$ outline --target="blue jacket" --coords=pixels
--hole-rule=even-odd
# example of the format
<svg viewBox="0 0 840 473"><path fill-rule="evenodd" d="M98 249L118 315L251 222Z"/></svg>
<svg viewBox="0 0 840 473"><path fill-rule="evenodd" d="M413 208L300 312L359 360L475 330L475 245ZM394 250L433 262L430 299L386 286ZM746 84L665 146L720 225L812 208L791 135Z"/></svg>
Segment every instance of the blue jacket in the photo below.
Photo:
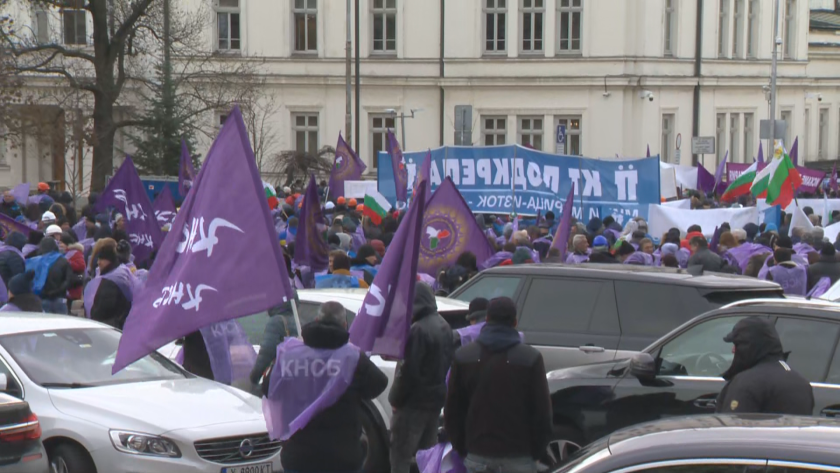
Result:
<svg viewBox="0 0 840 473"><path fill-rule="evenodd" d="M360 288L359 280L352 276L337 274L328 274L326 275L319 275L315 277L315 289L336 288Z"/></svg>

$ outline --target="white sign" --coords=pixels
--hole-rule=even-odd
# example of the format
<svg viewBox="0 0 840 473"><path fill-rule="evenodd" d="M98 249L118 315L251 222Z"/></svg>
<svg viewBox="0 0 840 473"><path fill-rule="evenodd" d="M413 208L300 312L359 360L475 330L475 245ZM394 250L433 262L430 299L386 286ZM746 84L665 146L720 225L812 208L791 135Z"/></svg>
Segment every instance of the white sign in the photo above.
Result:
<svg viewBox="0 0 840 473"><path fill-rule="evenodd" d="M555 140L556 147L555 148L555 154L565 154L566 150L566 137L567 139L566 130L566 125L557 125L556 129Z"/></svg>
<svg viewBox="0 0 840 473"><path fill-rule="evenodd" d="M678 147L675 151L674 158L674 164L679 164L681 160L681 151Z"/></svg>
<svg viewBox="0 0 840 473"><path fill-rule="evenodd" d="M348 180L344 182L344 198L364 198L366 194L370 194L370 191L377 191L377 181L373 180L362 180L360 181Z"/></svg>
<svg viewBox="0 0 840 473"><path fill-rule="evenodd" d="M696 154L700 155L707 154L715 154L715 136L709 137L692 137L692 154Z"/></svg>

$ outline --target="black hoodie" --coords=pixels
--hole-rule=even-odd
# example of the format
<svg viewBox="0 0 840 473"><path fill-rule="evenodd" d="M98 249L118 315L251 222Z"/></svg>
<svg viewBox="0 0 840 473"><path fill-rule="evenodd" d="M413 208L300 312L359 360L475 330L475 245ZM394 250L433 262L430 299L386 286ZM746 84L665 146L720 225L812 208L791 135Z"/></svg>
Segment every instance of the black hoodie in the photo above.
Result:
<svg viewBox="0 0 840 473"><path fill-rule="evenodd" d="M814 401L812 388L808 380L790 368L786 361L787 356L784 352L781 341L773 324L767 318L749 317L738 322L723 341L735 344L735 354L731 367L721 376L728 381L718 397L716 411L724 413L762 413L804 415L813 415Z"/></svg>
<svg viewBox="0 0 840 473"><path fill-rule="evenodd" d="M363 400L373 399L386 390L388 379L368 358L365 354L361 354L351 384L342 396L332 405L314 416L307 425L289 438L281 452L281 459L284 469L299 472L343 472L360 471L364 460L364 450L359 441L362 431ZM346 329L337 325L315 321L302 328L303 341L307 346L318 349L337 349L348 343L349 335Z"/></svg>

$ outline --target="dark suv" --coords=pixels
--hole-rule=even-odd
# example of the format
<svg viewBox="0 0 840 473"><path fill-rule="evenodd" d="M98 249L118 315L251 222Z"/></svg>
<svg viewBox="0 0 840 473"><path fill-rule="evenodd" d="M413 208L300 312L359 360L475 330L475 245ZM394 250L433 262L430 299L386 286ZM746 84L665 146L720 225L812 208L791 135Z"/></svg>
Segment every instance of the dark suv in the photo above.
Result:
<svg viewBox="0 0 840 473"><path fill-rule="evenodd" d="M757 298L783 298L782 290L777 284L748 277L711 273L694 276L682 270L624 265L593 264L575 265L536 264L499 267L483 271L449 297L467 302L477 297L491 298L505 296L512 298L517 304L519 319L517 329L524 333L526 342L542 351L547 371L573 366L630 357L672 329L700 314L736 301Z"/></svg>
<svg viewBox="0 0 840 473"><path fill-rule="evenodd" d="M628 360L613 361L559 370L547 374L552 398L555 429L550 451L558 461L578 447L630 425L677 416L714 413L717 397L725 382L720 376L730 365L733 357L732 344L723 342L723 338L739 320L751 316L766 317L774 323L788 357L788 364L812 383L815 401L814 416L840 417L840 351L837 347L840 336L840 305L801 299L743 301L702 315L677 328Z"/></svg>

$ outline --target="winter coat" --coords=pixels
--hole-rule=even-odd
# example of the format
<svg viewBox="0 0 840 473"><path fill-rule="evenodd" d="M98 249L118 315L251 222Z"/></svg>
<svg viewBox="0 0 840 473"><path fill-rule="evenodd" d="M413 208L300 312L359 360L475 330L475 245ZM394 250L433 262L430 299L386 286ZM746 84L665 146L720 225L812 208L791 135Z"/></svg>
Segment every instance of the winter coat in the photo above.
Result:
<svg viewBox="0 0 840 473"><path fill-rule="evenodd" d="M281 452L281 461L286 471L307 472L343 472L360 471L364 461L365 450L359 441L362 431L363 401L375 398L386 389L388 382L386 375L375 366L366 355L361 353L350 386L336 402L314 416L305 427L293 434L285 443ZM311 348L320 349L337 349L348 343L349 334L345 328L337 325L315 321L302 328L304 343Z"/></svg>
<svg viewBox="0 0 840 473"><path fill-rule="evenodd" d="M689 267L696 266L702 266L704 271L719 272L723 267L723 261L721 257L710 250L705 248L699 250L689 258L687 266Z"/></svg>
<svg viewBox="0 0 840 473"><path fill-rule="evenodd" d="M33 293L27 293L25 294L17 295L11 298L7 303L16 306L20 311L27 312L43 312L42 299Z"/></svg>
<svg viewBox="0 0 840 473"><path fill-rule="evenodd" d="M389 394L389 401L393 408L410 408L422 410L439 411L444 405L446 394L445 378L451 362L455 347L450 326L437 312L436 301L432 289L426 284L418 282L415 286L415 294L413 306L413 316L405 351L405 359L398 364L393 385Z"/></svg>
<svg viewBox="0 0 840 473"><path fill-rule="evenodd" d="M837 260L835 256L828 256L820 255L820 259L817 263L813 264L808 267L808 291L823 277L828 277L831 281L831 285L840 280L840 261Z"/></svg>
<svg viewBox="0 0 840 473"><path fill-rule="evenodd" d="M68 258L66 258L69 263L74 276L67 293L67 298L70 300L81 300L83 293L83 286L82 282L85 274L86 266L84 255L84 247L80 244L77 243L69 246L65 257L73 251L76 251Z"/></svg>
<svg viewBox="0 0 840 473"><path fill-rule="evenodd" d="M0 277L2 277L3 283L7 286L12 277L18 274L25 272L25 259L20 255L13 251L2 251L0 254Z"/></svg>
<svg viewBox="0 0 840 473"><path fill-rule="evenodd" d="M131 307L131 303L117 284L109 279L103 278L94 297L94 301L90 313L91 319L105 323L121 330L130 311ZM120 263L111 263L102 273L103 275L109 273L118 267Z"/></svg>
<svg viewBox="0 0 840 473"><path fill-rule="evenodd" d="M183 347L184 360L183 364L183 368L194 375L207 379L214 380L211 362L204 339L200 331L196 331L189 334L184 338Z"/></svg>
<svg viewBox="0 0 840 473"><path fill-rule="evenodd" d="M277 347L289 333L284 317L278 314L270 317L265 327L263 334L263 338L255 364L250 375L250 379L253 384L258 384L264 373L276 358Z"/></svg>
<svg viewBox="0 0 840 473"><path fill-rule="evenodd" d="M17 202L7 203L4 201L0 201L0 213L1 213L13 219L15 219L21 215L21 209Z"/></svg>

